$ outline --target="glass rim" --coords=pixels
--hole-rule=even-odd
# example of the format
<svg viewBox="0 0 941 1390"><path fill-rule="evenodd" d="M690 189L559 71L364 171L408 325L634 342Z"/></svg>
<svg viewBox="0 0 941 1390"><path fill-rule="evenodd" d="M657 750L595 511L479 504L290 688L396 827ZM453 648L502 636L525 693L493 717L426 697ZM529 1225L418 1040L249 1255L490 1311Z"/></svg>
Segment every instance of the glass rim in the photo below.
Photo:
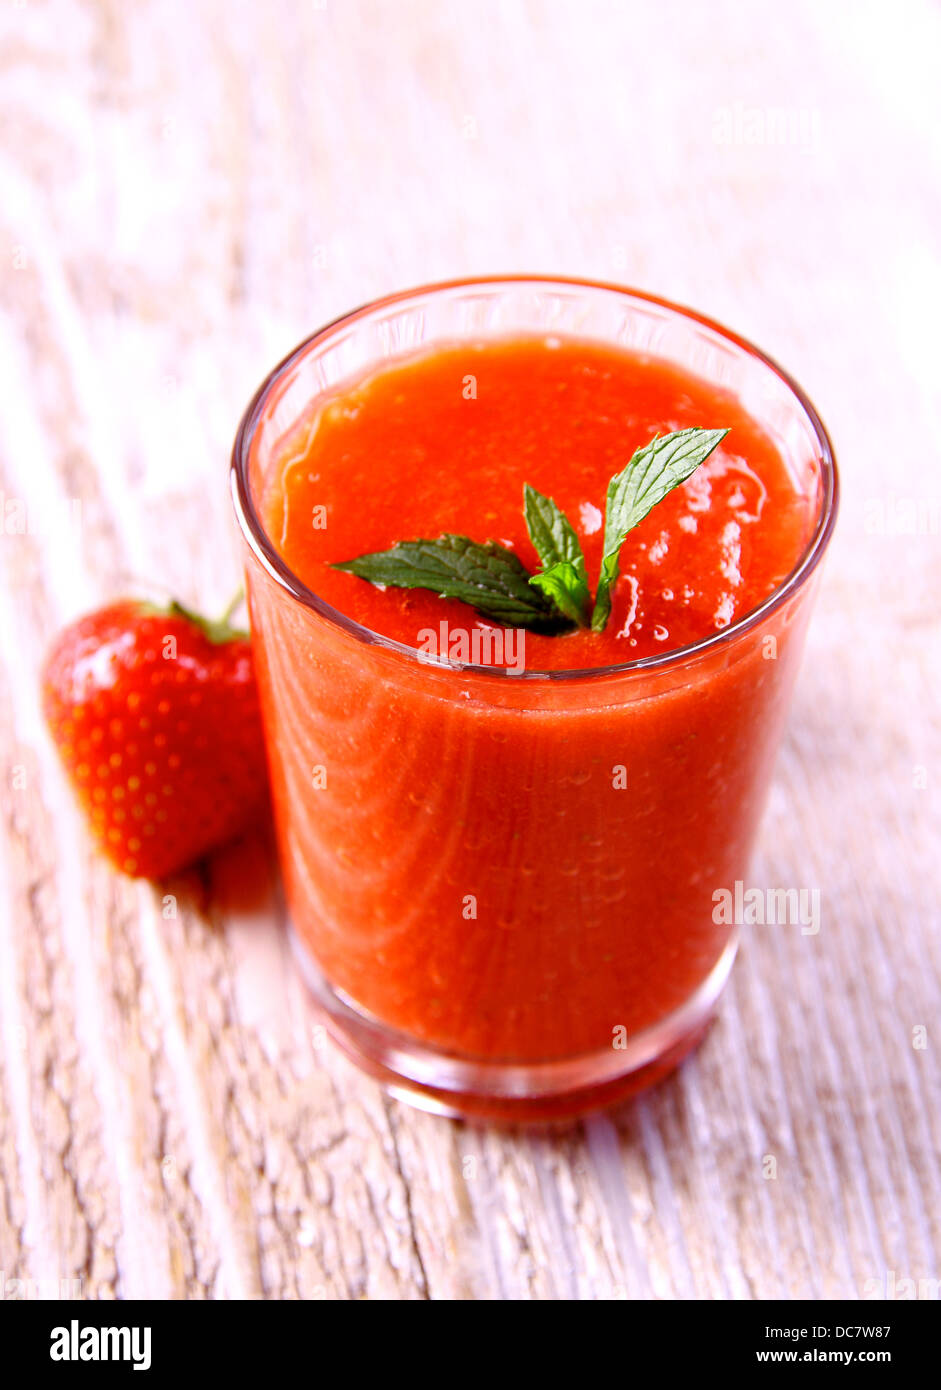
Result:
<svg viewBox="0 0 941 1390"><path fill-rule="evenodd" d="M335 318L305 338L269 372L249 402L237 429L230 464L230 486L237 520L246 544L270 576L295 600L366 646L378 646L426 669L514 680L582 681L666 669L731 644L755 628L803 587L821 560L832 533L838 509L839 481L834 450L828 433L814 405L795 379L756 345L707 316L668 299L616 283L566 276L515 274L464 278L435 282L390 293ZM429 658L417 649L365 626L323 599L303 582L280 555L266 531L252 497L249 476L250 453L255 431L270 397L292 366L339 329L390 306L444 291L528 284L534 288L559 286L605 292L655 306L700 325L765 365L786 386L809 422L819 448L823 493L814 529L796 563L772 593L729 626L676 649L601 667L517 671L504 667L459 662L447 657Z"/></svg>

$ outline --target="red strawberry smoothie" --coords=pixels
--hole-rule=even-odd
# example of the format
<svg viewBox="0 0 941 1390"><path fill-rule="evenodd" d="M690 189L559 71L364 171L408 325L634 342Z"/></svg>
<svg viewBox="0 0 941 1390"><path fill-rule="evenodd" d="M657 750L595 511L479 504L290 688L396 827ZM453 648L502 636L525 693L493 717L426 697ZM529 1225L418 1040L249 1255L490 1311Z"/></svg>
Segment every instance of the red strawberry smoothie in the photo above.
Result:
<svg viewBox="0 0 941 1390"><path fill-rule="evenodd" d="M798 563L815 526L815 503L798 487L776 443L734 395L667 362L619 348L563 337L479 341L412 354L317 399L274 449L256 505L272 548L304 587L343 615L339 620L292 601L259 564L248 567L256 654L288 900L296 931L318 969L350 1007L398 1035L466 1059L528 1065L602 1051L643 1033L688 1002L730 947L731 927L713 919L713 892L745 876L798 656L807 607L801 600L776 610L750 635L663 665L610 674L601 669L659 656L724 633L772 595ZM521 505L525 482L557 500L579 533L594 588L601 558L604 498L609 479L653 435L693 425L730 430L719 449L627 537L607 629L525 638L525 676L437 668L343 626L346 620L413 650L423 632L487 627L472 609L429 592L377 587L330 565L407 540L452 532L508 545L536 572Z"/></svg>

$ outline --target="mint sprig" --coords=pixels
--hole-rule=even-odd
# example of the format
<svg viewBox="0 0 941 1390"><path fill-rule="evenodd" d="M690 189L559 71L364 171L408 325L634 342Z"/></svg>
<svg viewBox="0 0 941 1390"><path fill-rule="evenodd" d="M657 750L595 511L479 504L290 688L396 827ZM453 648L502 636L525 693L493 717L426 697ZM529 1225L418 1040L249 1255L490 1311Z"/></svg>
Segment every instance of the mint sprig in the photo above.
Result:
<svg viewBox="0 0 941 1390"><path fill-rule="evenodd" d="M380 585L430 589L442 597L464 601L489 621L551 635L570 629L571 623L544 593L530 585L530 575L515 553L492 540L481 546L463 535L445 534L437 538L401 542L387 551L370 553L332 566Z"/></svg>
<svg viewBox="0 0 941 1390"><path fill-rule="evenodd" d="M603 630L611 613L611 594L618 576L620 553L626 537L668 493L688 479L718 446L729 430L693 427L656 437L634 453L627 466L610 480L607 490L602 562L594 605L589 619L591 600L583 551L574 528L557 504L527 483L524 488L524 512L529 534L543 568L532 576L512 550L491 540L480 546L465 536L447 533L437 538L400 542L388 550L368 554L332 566L382 586L429 589L443 598L460 599L489 621L554 636L589 625L596 634Z"/></svg>
<svg viewBox="0 0 941 1390"><path fill-rule="evenodd" d="M547 595L564 615L580 626L587 626L590 601L586 564L580 541L572 525L553 499L546 497L527 483L524 488L524 513L530 537L544 569L528 581Z"/></svg>

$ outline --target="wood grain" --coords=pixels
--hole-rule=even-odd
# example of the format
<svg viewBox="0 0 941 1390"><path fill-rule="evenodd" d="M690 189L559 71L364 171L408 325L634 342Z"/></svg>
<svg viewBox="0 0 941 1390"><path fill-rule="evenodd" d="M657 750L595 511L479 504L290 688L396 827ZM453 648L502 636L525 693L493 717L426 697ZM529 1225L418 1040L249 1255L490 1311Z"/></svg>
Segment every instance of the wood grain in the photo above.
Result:
<svg viewBox="0 0 941 1390"><path fill-rule="evenodd" d="M941 12L927 0L897 4L630 4L537 0L291 4L6 0L0 19L0 490L0 751L0 1269L5 1280L79 1281L84 1296L507 1299L856 1297L936 1295L941 1219L939 1068L939 507L941 226ZM256 382L300 337L350 306L411 282L506 269L617 278L696 305L771 348L821 405L842 459L845 500L752 881L821 888L822 930L750 928L716 1028L678 1075L629 1107L554 1135L451 1124L406 1110L349 1067L324 1041L285 951L276 874L266 845L248 844L162 890L117 877L87 848L38 717L35 679L46 641L59 623L141 579L220 608L238 572L224 477L233 428Z"/></svg>

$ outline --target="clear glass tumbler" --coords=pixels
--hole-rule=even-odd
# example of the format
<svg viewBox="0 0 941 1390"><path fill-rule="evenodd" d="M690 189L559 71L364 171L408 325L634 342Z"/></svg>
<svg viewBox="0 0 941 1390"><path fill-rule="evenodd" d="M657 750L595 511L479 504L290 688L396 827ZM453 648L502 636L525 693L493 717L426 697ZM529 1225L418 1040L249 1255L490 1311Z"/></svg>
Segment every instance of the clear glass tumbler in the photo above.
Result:
<svg viewBox="0 0 941 1390"><path fill-rule="evenodd" d="M547 1120L611 1103L666 1074L703 1035L733 962L737 928L715 918L713 891L744 880L786 714L823 553L833 528L838 484L830 441L811 403L788 375L749 343L693 312L615 285L518 277L437 285L390 296L333 322L304 342L270 374L247 409L236 438L230 479L245 546L246 574L282 864L297 956L336 1042L394 1093L436 1113ZM620 345L671 362L732 393L775 441L807 506L807 546L785 581L760 606L715 635L679 650L605 669L508 674L490 667L421 661L417 651L365 629L310 591L287 567L260 519L259 499L279 460L279 445L318 400L419 349L499 337L551 334ZM593 850L575 864L554 848L560 799ZM597 777L623 765L630 786L615 815L598 796ZM488 906L474 917L461 909L468 895Z"/></svg>

